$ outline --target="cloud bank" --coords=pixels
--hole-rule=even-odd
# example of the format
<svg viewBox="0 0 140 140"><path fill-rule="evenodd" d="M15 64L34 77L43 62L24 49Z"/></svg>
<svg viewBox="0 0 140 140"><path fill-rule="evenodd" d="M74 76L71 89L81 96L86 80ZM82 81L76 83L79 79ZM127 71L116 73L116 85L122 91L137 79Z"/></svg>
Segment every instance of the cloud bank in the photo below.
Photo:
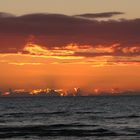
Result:
<svg viewBox="0 0 140 140"><path fill-rule="evenodd" d="M68 44L76 44L79 48L71 55L79 56L83 56L87 57L108 55L119 56L123 56L140 55L140 18L136 19L126 20L127 19L119 20L115 20L99 21L95 19L93 20L87 19L90 18L107 17L111 17L115 15L124 14L120 12L109 12L107 13L97 13L85 14L77 16L70 16L59 14L44 14L40 13L24 15L20 16L15 16L11 14L5 13L0 13L0 53L14 53L21 52L25 53L24 49L27 42L33 42L38 45L43 46L43 49L52 50L65 50L63 51L72 50L67 48ZM104 51L99 51L102 47L103 48L109 51ZM81 18L78 16L89 17L87 18ZM90 46L85 49L84 46ZM87 51L91 49L93 51ZM28 53L28 51L25 52ZM98 51L97 50L98 47Z"/></svg>

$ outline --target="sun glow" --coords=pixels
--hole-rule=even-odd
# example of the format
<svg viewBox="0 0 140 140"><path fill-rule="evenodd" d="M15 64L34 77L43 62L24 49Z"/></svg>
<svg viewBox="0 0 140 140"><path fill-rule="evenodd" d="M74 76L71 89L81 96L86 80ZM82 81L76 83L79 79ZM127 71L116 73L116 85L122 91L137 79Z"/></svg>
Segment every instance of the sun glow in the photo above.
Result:
<svg viewBox="0 0 140 140"><path fill-rule="evenodd" d="M0 60L1 70L0 70L3 75L1 75L2 84L8 84L7 88L11 87L20 88L28 87L38 88L37 90L33 90L29 95L43 95L47 93L47 96L76 96L81 94L81 91L77 88L74 89L74 87L78 87L86 89L85 91L89 91L89 89L93 89L94 87L109 88L111 89L119 87L124 88L133 87L137 90L139 88L137 76L138 78L140 67L140 56L138 55L131 56L130 53L138 53L138 47L130 48L124 48L120 50L119 44L115 44L108 46L99 45L95 46L85 45L69 44L65 46L59 47L54 47L50 48L33 43L27 43L22 50L17 53L6 53L0 54ZM51 90L48 92L41 89L47 85L51 88L56 90ZM98 95L102 94L102 92L91 91L95 94ZM135 73L132 72L131 67L135 67ZM127 83L127 87L121 83ZM63 89L63 91L59 91L55 89ZM14 76L10 74L14 72ZM64 89L69 89L69 88L73 90L66 90ZM16 80L13 83L12 79ZM121 55L125 53L125 56ZM118 55L113 55L116 53ZM121 77L121 80L118 78Z"/></svg>
<svg viewBox="0 0 140 140"><path fill-rule="evenodd" d="M70 56L74 54L74 51L69 50L57 49L50 49L50 50L45 48L45 47L40 46L35 44L29 43L31 44L27 44L24 49L24 51L26 51L30 53L30 54L37 55L53 56Z"/></svg>

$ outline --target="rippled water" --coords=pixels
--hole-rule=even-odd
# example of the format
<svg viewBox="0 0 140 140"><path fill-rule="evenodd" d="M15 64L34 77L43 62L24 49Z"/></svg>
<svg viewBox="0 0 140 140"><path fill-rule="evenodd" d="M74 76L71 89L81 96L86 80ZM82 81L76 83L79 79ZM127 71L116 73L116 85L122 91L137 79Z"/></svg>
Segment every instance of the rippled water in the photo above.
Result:
<svg viewBox="0 0 140 140"><path fill-rule="evenodd" d="M16 140L37 140L35 139L48 140L50 139L55 140L94 140L92 139L99 140L140 140L140 96L114 96L116 97L108 96L102 97L25 97L27 98L22 97L18 98L19 97L0 98L0 138L5 139Z"/></svg>

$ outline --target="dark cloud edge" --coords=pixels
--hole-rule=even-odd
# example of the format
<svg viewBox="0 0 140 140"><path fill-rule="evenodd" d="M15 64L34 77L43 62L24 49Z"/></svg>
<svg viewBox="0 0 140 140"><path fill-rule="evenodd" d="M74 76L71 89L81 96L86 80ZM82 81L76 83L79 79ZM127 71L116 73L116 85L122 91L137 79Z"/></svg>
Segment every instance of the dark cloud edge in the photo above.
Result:
<svg viewBox="0 0 140 140"><path fill-rule="evenodd" d="M104 12L102 13L88 13L76 15L73 15L77 17L90 18L110 18L114 16L125 14L124 12Z"/></svg>

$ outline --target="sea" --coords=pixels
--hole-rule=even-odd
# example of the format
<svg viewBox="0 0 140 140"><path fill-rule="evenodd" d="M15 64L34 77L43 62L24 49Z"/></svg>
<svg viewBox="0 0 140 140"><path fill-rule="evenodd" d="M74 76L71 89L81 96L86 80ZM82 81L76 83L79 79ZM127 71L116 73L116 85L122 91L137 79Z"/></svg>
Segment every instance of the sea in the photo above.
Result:
<svg viewBox="0 0 140 140"><path fill-rule="evenodd" d="M81 97L0 97L0 139L5 140L140 140L140 96L132 96L103 96Z"/></svg>

